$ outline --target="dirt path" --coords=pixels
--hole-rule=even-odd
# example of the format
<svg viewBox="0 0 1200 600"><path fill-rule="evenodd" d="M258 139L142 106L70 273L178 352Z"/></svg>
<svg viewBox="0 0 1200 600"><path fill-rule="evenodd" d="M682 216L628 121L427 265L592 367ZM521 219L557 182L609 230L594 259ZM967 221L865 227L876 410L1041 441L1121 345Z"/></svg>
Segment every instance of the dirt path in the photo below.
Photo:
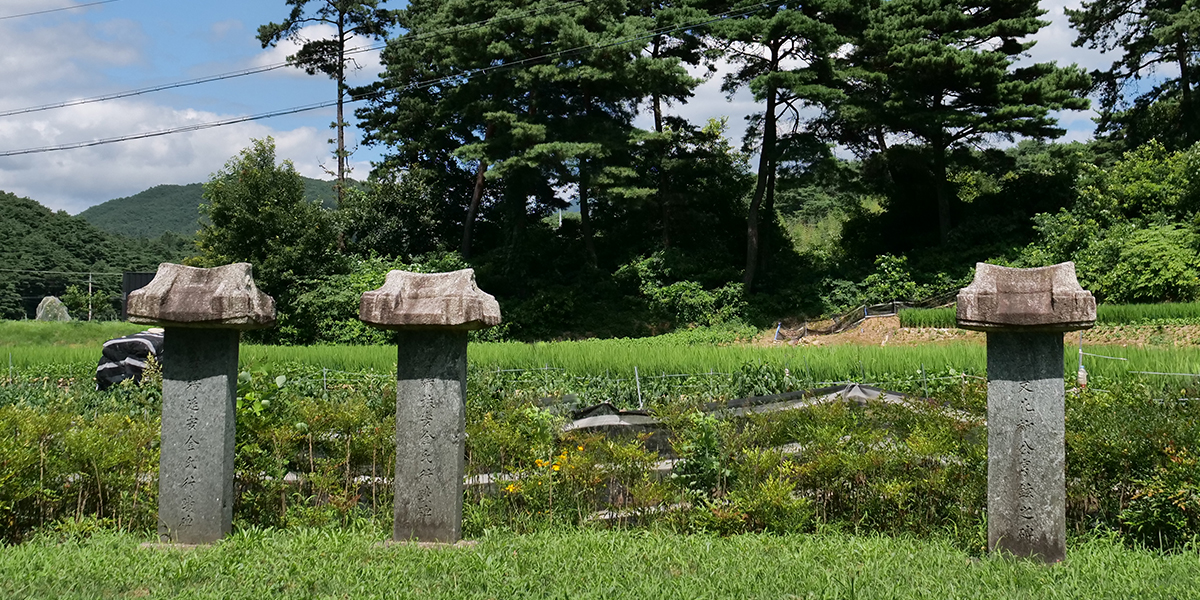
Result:
<svg viewBox="0 0 1200 600"><path fill-rule="evenodd" d="M907 346L964 342L981 344L985 343L985 334L961 329L917 328L901 328L898 316L868 318L854 327L842 333L824 336L814 335L798 338L801 329L783 327L779 333L779 342L774 341L775 329L769 329L757 337L754 345L773 345L778 344L822 346L827 345L856 345ZM1200 325L1157 326L1117 325L1102 325L1084 332L1083 341L1085 345L1112 345L1142 347L1176 347L1200 345ZM1063 335L1067 344L1078 344L1079 333L1068 333Z"/></svg>

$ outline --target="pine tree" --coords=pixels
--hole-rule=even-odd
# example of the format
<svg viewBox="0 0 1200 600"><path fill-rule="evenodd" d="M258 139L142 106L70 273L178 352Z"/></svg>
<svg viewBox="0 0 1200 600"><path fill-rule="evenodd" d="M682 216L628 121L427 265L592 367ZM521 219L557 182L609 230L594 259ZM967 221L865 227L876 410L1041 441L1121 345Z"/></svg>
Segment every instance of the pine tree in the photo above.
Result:
<svg viewBox="0 0 1200 600"><path fill-rule="evenodd" d="M512 236L520 233L532 203L534 212L563 207L554 190L570 187L577 189L583 240L589 264L597 261L591 210L607 179L606 171L623 160L622 147L634 138L633 120L639 103L655 92L666 98L684 98L695 84L673 57L655 58L642 55L642 44L621 42L645 35L647 23L625 17L630 7L624 0L593 0L577 3L510 0L433 2L417 0L398 15L406 35L391 41L382 58L386 68L369 107L360 110L368 143L388 145L388 162L439 168L458 181L469 178L472 184L463 230L463 255L472 252L472 232L487 187Z"/></svg>
<svg viewBox="0 0 1200 600"><path fill-rule="evenodd" d="M1195 123L1196 110L1194 94L1198 78L1195 55L1200 49L1200 6L1192 0L1094 0L1083 2L1079 9L1066 9L1066 13L1078 33L1074 46L1085 46L1105 53L1118 51L1122 54L1107 71L1094 74L1101 84L1101 117L1099 132L1116 131L1123 127L1146 125L1136 122L1156 117L1150 107L1158 102L1177 105L1177 109L1168 111L1170 121L1151 125L1153 130L1148 137L1181 138L1180 146L1200 139L1200 128ZM1123 93L1130 83L1150 74L1164 79L1149 91L1133 99L1133 114L1122 114L1121 108L1129 103ZM1164 77L1160 70L1164 66L1175 69L1178 75Z"/></svg>
<svg viewBox="0 0 1200 600"><path fill-rule="evenodd" d="M337 187L339 203L343 200L346 181L348 152L345 143L344 103L348 89L346 82L347 67L356 68L358 64L349 56L350 44L357 38L364 41L383 38L393 20L391 12L378 7L387 0L312 0L316 6L312 13L305 14L310 0L287 0L286 4L293 8L282 23L271 23L258 27L258 38L264 48L289 40L299 43L301 47L295 55L288 57L288 60L311 75L321 72L336 81L338 90L335 127L337 134ZM321 24L332 25L337 31L333 38L312 40L303 37L302 30L306 27Z"/></svg>
<svg viewBox="0 0 1200 600"><path fill-rule="evenodd" d="M951 226L951 202L956 193L947 179L951 151L999 138L1055 138L1063 134L1050 112L1064 109L1083 110L1089 105L1083 94L1090 88L1090 79L1078 66L1061 67L1049 62L1017 67L1016 60L1036 42L1023 41L1046 25L1036 0L876 0L864 7L861 19L847 35L853 40L845 79L846 101L830 105L825 124L837 140L863 155L886 154L893 143L915 144L926 153L930 177L936 192L939 239L946 244Z"/></svg>
<svg viewBox="0 0 1200 600"><path fill-rule="evenodd" d="M757 179L748 212L746 258L743 282L747 288L752 288L760 259L760 240L763 219L773 220L775 178L781 152L788 142L801 136L801 114L805 107L833 104L841 95L832 85L835 77L834 54L845 40L834 25L841 20L849 4L836 0L773 3L755 11L758 2L743 2L728 8L710 5L709 11L749 9L747 13L713 25L711 41L722 57L734 65L735 70L724 78L722 90L731 95L741 88L751 89L757 101L766 103L763 112L753 115L746 136L749 145L759 151ZM780 126L791 115L792 130L780 137Z"/></svg>

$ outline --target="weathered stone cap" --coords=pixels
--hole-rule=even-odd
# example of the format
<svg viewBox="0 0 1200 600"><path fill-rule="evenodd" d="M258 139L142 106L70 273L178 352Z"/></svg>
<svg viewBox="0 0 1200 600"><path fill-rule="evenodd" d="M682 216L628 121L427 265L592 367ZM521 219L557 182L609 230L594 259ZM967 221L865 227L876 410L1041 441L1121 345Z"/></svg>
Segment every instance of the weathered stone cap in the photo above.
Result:
<svg viewBox="0 0 1200 600"><path fill-rule="evenodd" d="M128 320L133 323L162 325L170 327L219 328L244 330L266 328L274 326L276 313L274 299L258 290L252 277L252 266L248 263L237 263L211 268L199 268L170 263L161 263L155 277L147 286L130 293L127 302Z"/></svg>
<svg viewBox="0 0 1200 600"><path fill-rule="evenodd" d="M495 326L501 322L499 305L494 297L480 290L476 284L473 268L446 273L424 274L395 270L388 273L384 285L379 289L366 292L362 295L360 306L360 319L367 324L386 329L426 329L443 328L473 330Z"/></svg>
<svg viewBox="0 0 1200 600"><path fill-rule="evenodd" d="M1096 318L1096 303L1092 293L1082 289L1077 279L1074 262L1067 262L1051 266L1027 269L1010 268L978 262L974 280L968 287L961 289L957 297L957 323L960 328L984 331L1024 331L1061 332L1092 328Z"/></svg>

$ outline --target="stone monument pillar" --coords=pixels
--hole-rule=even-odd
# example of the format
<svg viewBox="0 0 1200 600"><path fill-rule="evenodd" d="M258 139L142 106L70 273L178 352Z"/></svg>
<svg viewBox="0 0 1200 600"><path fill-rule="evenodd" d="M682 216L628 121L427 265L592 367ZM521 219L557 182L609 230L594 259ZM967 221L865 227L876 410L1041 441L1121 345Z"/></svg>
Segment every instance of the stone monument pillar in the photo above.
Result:
<svg viewBox="0 0 1200 600"><path fill-rule="evenodd" d="M362 294L359 319L370 325L399 331L397 378L395 508L393 539L397 541L456 543L461 535L465 440L465 410L468 331L494 326L501 321L499 306L494 297L478 289L471 269L448 273L422 274L391 270L382 288Z"/></svg>
<svg viewBox="0 0 1200 600"><path fill-rule="evenodd" d="M988 550L1002 549L1021 557L1037 557L1049 563L1065 559L1065 450L1063 332L1092 328L1096 315L1095 298L1079 286L1073 262L1032 269L1016 269L978 263L974 281L959 292L957 302L958 327L987 332L988 417Z"/></svg>
<svg viewBox="0 0 1200 600"><path fill-rule="evenodd" d="M274 300L256 289L249 263L237 263L209 269L162 263L150 284L128 295L128 321L135 323L159 325L165 329L163 347L163 400L159 489L158 533L163 543L198 544L213 543L231 531L234 485L234 443L239 331L274 326L275 316Z"/></svg>

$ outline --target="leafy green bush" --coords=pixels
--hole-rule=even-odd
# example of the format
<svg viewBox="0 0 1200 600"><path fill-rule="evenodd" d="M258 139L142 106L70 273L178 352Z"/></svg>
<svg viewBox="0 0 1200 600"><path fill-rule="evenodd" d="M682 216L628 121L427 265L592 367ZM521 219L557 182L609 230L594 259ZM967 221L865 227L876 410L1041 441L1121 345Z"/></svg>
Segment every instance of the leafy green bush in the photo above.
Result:
<svg viewBox="0 0 1200 600"><path fill-rule="evenodd" d="M1120 520L1136 540L1148 546L1167 549L1180 547L1200 537L1200 459L1186 448L1180 449L1169 446L1163 450L1167 462L1157 466L1148 478L1133 481L1138 489L1126 508L1122 511Z"/></svg>
<svg viewBox="0 0 1200 600"><path fill-rule="evenodd" d="M490 476L467 487L464 527L470 536L496 526L524 532L559 526L631 525L656 521L679 530L729 534L750 531L806 531L820 526L882 532L951 535L960 546L981 552L986 483L985 382L950 371L896 378L894 386L930 397L929 403L833 403L797 410L739 417L695 411L699 403L723 401L747 393L778 393L812 386L800 366L746 361L726 374L688 378L643 376L639 380L589 371L551 368L517 372L473 365L468 372L467 425L467 476ZM341 372L279 362L256 365L239 378L235 516L238 526L346 525L369 519L386 528L391 517L395 391L392 374L373 371ZM91 364L46 365L39 376L23 371L0 382L0 536L17 541L40 527L73 530L113 526L143 530L153 527L159 396L154 373L148 385L121 384L113 393L96 392L90 382ZM1123 532L1128 540L1177 547L1195 535L1196 454L1200 450L1199 405L1151 390L1139 381L1104 381L1107 392L1093 391L1067 396L1067 519L1073 533L1101 529ZM605 400L636 407L639 381L643 400L662 419L668 446L644 436L606 437L596 433L561 432L569 395L579 404ZM677 457L672 477L663 477L660 462ZM646 348L661 355L668 345L646 341ZM858 367L843 355L843 373Z"/></svg>

